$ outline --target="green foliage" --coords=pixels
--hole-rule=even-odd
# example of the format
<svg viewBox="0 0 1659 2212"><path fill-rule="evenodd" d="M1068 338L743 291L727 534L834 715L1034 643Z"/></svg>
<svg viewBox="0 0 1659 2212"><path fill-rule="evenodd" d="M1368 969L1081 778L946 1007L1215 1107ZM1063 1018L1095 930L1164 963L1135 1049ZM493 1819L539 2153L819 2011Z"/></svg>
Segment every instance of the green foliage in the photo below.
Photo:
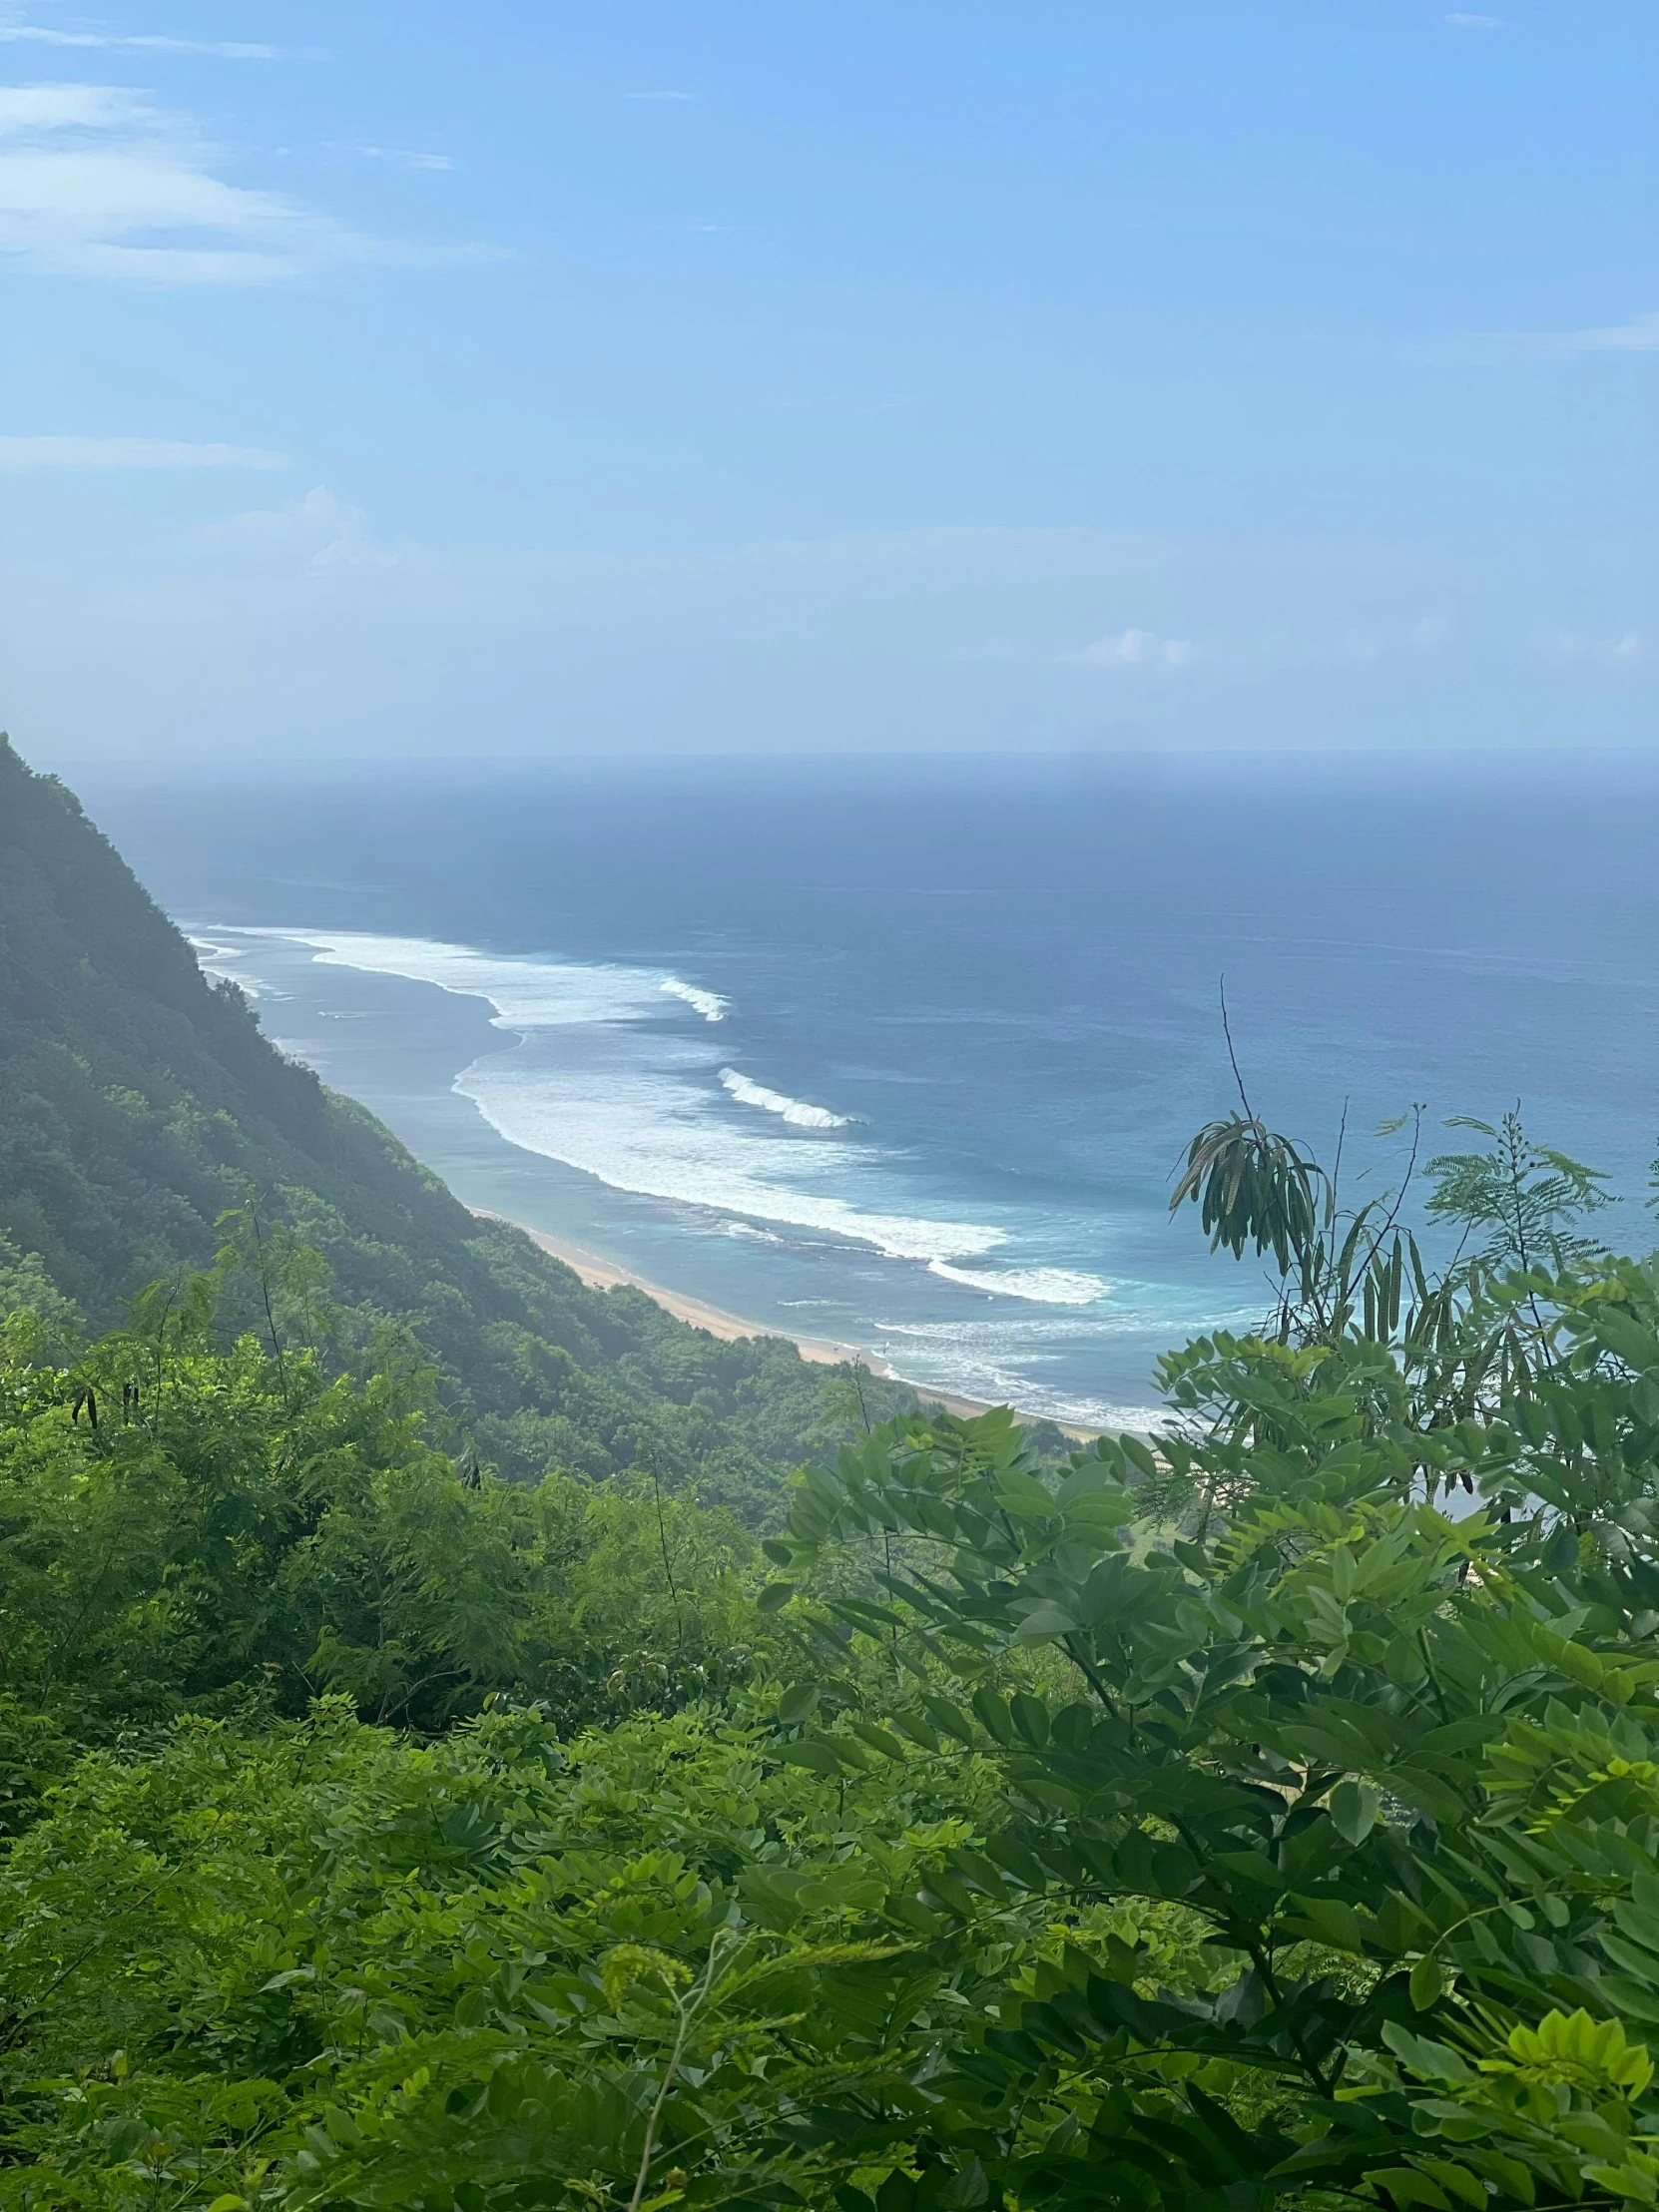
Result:
<svg viewBox="0 0 1659 2212"><path fill-rule="evenodd" d="M9 2003L0 2202L28 2205L583 2205L668 2200L790 2202L845 2166L837 2134L813 2116L851 2100L914 2106L925 2041L998 1985L1011 1949L1032 1947L1018 1915L1004 1912L968 1954L953 1916L913 1902L961 1822L938 1819L924 1770L830 1782L783 1762L780 1723L763 1702L720 1731L691 1713L562 1744L541 1714L499 1707L428 1748L358 1725L338 1706L249 1740L219 1724L187 1723L144 1760L89 1759L0 1875L0 1934Z"/></svg>
<svg viewBox="0 0 1659 2212"><path fill-rule="evenodd" d="M1267 2206L1303 2193L1397 2208L1659 2202L1659 2111L1645 2039L1659 2030L1659 1266L1604 1259L1574 1225L1605 1203L1600 1176L1526 1139L1515 1114L1491 1129L1492 1151L1430 1162L1431 1214L1463 1233L1437 1280L1397 1224L1401 1191L1343 1216L1336 1181L1247 1115L1196 1139L1181 1197L1200 1196L1215 1243L1275 1251L1285 1282L1271 1336L1202 1339L1164 1364L1178 1424L1151 1447L1107 1438L1057 1478L1034 1461L1009 1418L892 1423L804 1483L774 1558L791 1573L785 1618L818 1586L824 1622L908 1679L882 1702L887 1732L924 1731L1002 1765L1002 1814L955 1863L959 1892L1040 1900L1072 1931L1059 1961L1023 1978L953 2055L961 2102L937 2082L935 2155L959 2177L973 2160L994 2203ZM1163 1919L1158 1947L1089 1921L1130 1900ZM867 1561L862 1589L824 1583L820 1561L850 1546ZM1171 1934L1215 1962L1207 1976L1169 1971Z"/></svg>
<svg viewBox="0 0 1659 2212"><path fill-rule="evenodd" d="M388 1319L414 1334L453 1426L453 1447L491 1459L506 1475L533 1481L553 1466L603 1479L648 1460L670 1486L688 1481L762 1527L777 1520L781 1481L815 1443L822 1378L782 1339L722 1343L685 1326L637 1291L594 1292L512 1226L472 1216L369 1115L272 1047L236 985L207 981L187 943L56 779L32 775L0 736L0 1307L25 1302L53 1329L76 1307L103 1331L147 1285L211 1267L227 1211L242 1209L243 1266L227 1285L226 1324L273 1341L258 1246L311 1250L329 1273L305 1294L289 1279L278 1331L343 1359L371 1357ZM885 1416L914 1398L866 1378L873 1410ZM34 1271L24 1297L18 1268Z"/></svg>
<svg viewBox="0 0 1659 2212"><path fill-rule="evenodd" d="M1311 2188L1392 2205L1654 2202L1659 2115L1645 2043L1659 2026L1659 1562L1652 1556L1659 1432L1659 1296L1652 1271L1627 1265L1599 1278L1536 1278L1513 1293L1547 1307L1561 1351L1550 1381L1506 1421L1458 1423L1427 1435L1317 1386L1327 1359L1299 1361L1274 1344L1233 1348L1242 1384L1272 1396L1277 1442L1165 1438L1160 1454L1106 1440L1057 1483L1042 1479L1008 1420L894 1424L805 1483L789 1523L797 1574L828 1544L889 1531L904 1555L869 1598L832 1599L827 1611L881 1651L890 1623L912 1687L885 1705L890 1728L928 1728L1002 1767L1004 1814L957 1863L958 1882L1070 1913L1131 1898L1197 1919L1208 1955L1233 1964L1208 1988L1158 1986L1134 1945L1077 1952L967 2039L959 2055L962 2141L943 2131L939 2151L961 2171L970 2139L994 2197L1017 2203L1260 2205ZM1428 1499L1467 1479L1480 1504L1450 1519Z"/></svg>
<svg viewBox="0 0 1659 2212"><path fill-rule="evenodd" d="M755 1633L756 1679L707 1704L571 1737L552 1712L498 1703L429 1744L361 1724L343 1701L290 1721L183 1719L153 1742L86 1756L11 1850L0 1892L9 2014L0 2203L89 2205L616 2206L650 2203L1265 2208L1300 2197L1390 2206L1648 2205L1659 2185L1650 2040L1659 2030L1659 1281L1628 1262L1509 1286L1546 1318L1556 1361L1504 1415L1425 1429L1375 1410L1410 1397L1400 1373L1369 1405L1319 1384L1334 1356L1240 1341L1236 1370L1276 1403L1272 1445L1217 1428L1150 1446L1111 1438L1048 1468L1006 1414L888 1422L801 1481ZM238 1350L279 1399L272 1354Z"/></svg>
<svg viewBox="0 0 1659 2212"><path fill-rule="evenodd" d="M1205 1126L1192 1140L1184 1170L1169 1204L1172 1216L1189 1199L1200 1206L1203 1227L1210 1236L1212 1250L1229 1249L1237 1259L1252 1241L1258 1256L1272 1250L1281 1273L1289 1272L1294 1257L1307 1251L1317 1235L1328 1190L1321 1170L1291 1141L1273 1132L1248 1111Z"/></svg>
<svg viewBox="0 0 1659 2212"><path fill-rule="evenodd" d="M1516 1389L1524 1394L1556 1361L1555 1329L1531 1286L1535 1270L1593 1269L1605 1248L1580 1226L1611 1202L1603 1174L1528 1138L1516 1110L1494 1125L1457 1116L1447 1126L1472 1129L1494 1139L1486 1152L1438 1156L1427 1163L1426 1224L1451 1240L1445 1261L1431 1273L1415 1235L1401 1224L1421 1144L1421 1107L1379 1132L1393 1137L1409 1124L1409 1146L1396 1184L1353 1209L1344 1206L1338 1179L1307 1163L1311 1188L1324 1193L1320 1219L1293 1232L1288 1214L1262 1182L1223 1187L1213 1201L1222 1214L1215 1238L1241 1253L1247 1233L1269 1250L1278 1224L1280 1282L1269 1329L1285 1355L1271 1371L1261 1365L1256 1341L1223 1334L1199 1340L1163 1361L1159 1378L1173 1405L1186 1416L1225 1424L1237 1439L1274 1440L1279 1409L1319 1370L1316 1392L1353 1393L1370 1421L1408 1420L1423 1432L1498 1411ZM1304 1158L1288 1140L1272 1138L1287 1160Z"/></svg>
<svg viewBox="0 0 1659 2212"><path fill-rule="evenodd" d="M1588 1260L1603 1248L1576 1233L1577 1222L1614 1202L1605 1189L1606 1175L1527 1137L1517 1109L1505 1114L1497 1126L1469 1117L1454 1117L1446 1126L1467 1129L1493 1140L1487 1151L1437 1156L1426 1165L1435 1187L1427 1202L1428 1214L1460 1225L1465 1238L1476 1240L1475 1259L1489 1270L1516 1268L1524 1272L1536 1263L1561 1267L1570 1259Z"/></svg>
<svg viewBox="0 0 1659 2212"><path fill-rule="evenodd" d="M672 1705L748 1669L752 1540L735 1520L630 1469L600 1487L555 1472L535 1484L511 1483L439 1449L432 1373L403 1358L360 1376L329 1375L316 1353L280 1335L293 1281L316 1281L302 1252L282 1278L269 1239L274 1344L250 1336L218 1349L219 1276L175 1279L136 1301L132 1326L82 1350L72 1367L40 1364L36 1332L10 1323L0 1338L0 1661L7 1693L68 1735L99 1742L186 1711L238 1711L254 1697L275 1711L298 1712L323 1689L345 1690L366 1717L434 1727L500 1689L543 1698L566 1723L643 1704Z"/></svg>

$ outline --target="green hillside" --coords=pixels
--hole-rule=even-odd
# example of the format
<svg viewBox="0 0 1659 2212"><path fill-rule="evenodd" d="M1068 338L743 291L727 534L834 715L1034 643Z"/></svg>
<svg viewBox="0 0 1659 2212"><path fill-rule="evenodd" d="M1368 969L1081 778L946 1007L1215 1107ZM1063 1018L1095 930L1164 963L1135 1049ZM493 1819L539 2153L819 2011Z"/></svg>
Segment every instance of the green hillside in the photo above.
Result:
<svg viewBox="0 0 1659 2212"><path fill-rule="evenodd" d="M523 1478L552 1465L599 1477L642 1462L766 1521L782 1474L809 1453L825 1381L782 1339L722 1344L675 1321L638 1292L595 1293L513 1228L477 1220L369 1114L273 1048L239 988L205 978L189 945L58 779L34 774L0 736L0 1263L36 1254L51 1283L96 1328L109 1327L146 1282L213 1261L218 1216L256 1193L261 1210L325 1256L345 1342L366 1343L377 1321L408 1326L438 1367L458 1445Z"/></svg>

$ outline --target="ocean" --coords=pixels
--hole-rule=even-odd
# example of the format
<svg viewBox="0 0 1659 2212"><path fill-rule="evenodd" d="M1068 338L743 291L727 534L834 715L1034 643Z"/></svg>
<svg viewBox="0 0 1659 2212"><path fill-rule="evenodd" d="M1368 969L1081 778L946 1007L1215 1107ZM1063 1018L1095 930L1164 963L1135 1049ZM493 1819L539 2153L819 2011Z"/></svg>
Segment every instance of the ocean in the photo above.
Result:
<svg viewBox="0 0 1659 2212"><path fill-rule="evenodd" d="M1623 1199L1608 1234L1646 1251L1645 1176L1659 1128L1659 773L1632 759L1218 756L397 763L224 768L80 764L68 773L89 808L216 971L237 976L274 1039L373 1110L469 1204L500 1212L768 1328L857 1345L918 1383L1093 1424L1147 1419L1158 1353L1205 1328L1248 1325L1269 1303L1260 1264L1209 1255L1192 1209L1168 1219L1171 1183L1193 1130L1237 1101L1218 1009L1222 984L1252 1104L1330 1160L1343 1122L1349 1193L1368 1196L1399 1172L1401 1140L1373 1133L1420 1101L1430 1152L1469 1145L1444 1119L1521 1105L1530 1130L1608 1170Z"/></svg>

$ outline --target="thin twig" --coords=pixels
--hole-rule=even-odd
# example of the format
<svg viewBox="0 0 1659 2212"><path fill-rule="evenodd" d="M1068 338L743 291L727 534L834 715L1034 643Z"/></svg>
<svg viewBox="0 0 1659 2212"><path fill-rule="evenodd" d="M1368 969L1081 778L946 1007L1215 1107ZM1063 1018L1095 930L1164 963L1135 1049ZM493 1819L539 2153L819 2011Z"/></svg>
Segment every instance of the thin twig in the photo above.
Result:
<svg viewBox="0 0 1659 2212"><path fill-rule="evenodd" d="M1256 1117L1244 1085L1231 1033L1225 994L1225 973L1219 979L1220 1010L1223 1029L1232 1068L1247 1117L1254 1121Z"/></svg>
<svg viewBox="0 0 1659 2212"><path fill-rule="evenodd" d="M1345 1096L1341 1116L1333 1170L1328 1182L1328 1221L1333 1231L1338 1214L1340 1182L1350 1100Z"/></svg>
<svg viewBox="0 0 1659 2212"><path fill-rule="evenodd" d="M676 1614L677 1649L683 1649L685 1638L679 1591L674 1574L666 1532L666 1522L659 1476L653 1452L651 1471L661 1554L669 1590Z"/></svg>
<svg viewBox="0 0 1659 2212"><path fill-rule="evenodd" d="M684 1997L675 2000L680 2019L676 2037L663 2077L649 2114L641 2160L627 2212L639 2212L656 2146L656 2136L661 2116L679 2069L696 2016L711 1995L717 1972L725 1963L721 1934L717 1934L710 1944L710 1952L700 1983Z"/></svg>
<svg viewBox="0 0 1659 2212"><path fill-rule="evenodd" d="M1420 1144L1422 1109L1421 1102L1412 1102L1413 1133L1406 1169L1381 1229L1372 1244L1362 1275L1370 1270L1397 1221L1414 1174Z"/></svg>
<svg viewBox="0 0 1659 2212"><path fill-rule="evenodd" d="M861 1359L855 1355L850 1365L851 1379L858 1405L862 1426L867 1437L871 1432L871 1424L862 1386L861 1374Z"/></svg>
<svg viewBox="0 0 1659 2212"><path fill-rule="evenodd" d="M257 1195L251 1187L245 1212L252 1230L258 1262L258 1271L263 1303L284 1398L289 1394L285 1354L277 1331L273 1304L270 1268L260 1221Z"/></svg>

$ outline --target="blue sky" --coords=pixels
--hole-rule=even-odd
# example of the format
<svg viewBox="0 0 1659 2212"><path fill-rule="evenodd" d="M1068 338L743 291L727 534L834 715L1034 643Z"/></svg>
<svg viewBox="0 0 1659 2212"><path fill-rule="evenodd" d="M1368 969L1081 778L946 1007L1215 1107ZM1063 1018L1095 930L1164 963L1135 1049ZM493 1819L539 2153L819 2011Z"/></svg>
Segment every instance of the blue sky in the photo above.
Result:
<svg viewBox="0 0 1659 2212"><path fill-rule="evenodd" d="M33 756L972 748L1646 744L1653 733L1659 269L1655 268L1655 13L1646 0L1493 0L1489 14L1400 1L747 0L453 5L161 0L97 9L0 3L0 718Z"/></svg>

